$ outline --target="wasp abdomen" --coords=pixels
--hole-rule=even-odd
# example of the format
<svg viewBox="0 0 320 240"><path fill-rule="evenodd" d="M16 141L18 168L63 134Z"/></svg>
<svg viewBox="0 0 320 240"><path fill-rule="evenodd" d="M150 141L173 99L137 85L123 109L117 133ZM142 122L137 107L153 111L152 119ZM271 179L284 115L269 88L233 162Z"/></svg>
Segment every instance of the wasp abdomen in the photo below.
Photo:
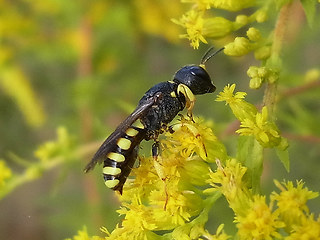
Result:
<svg viewBox="0 0 320 240"><path fill-rule="evenodd" d="M145 136L146 131L141 124L137 127L132 125L124 131L119 137L109 144L113 145L110 151L106 154L106 158L104 161L103 172L103 176L105 181L105 185L109 188L116 190L122 193L122 189L125 182L134 164L137 157L138 147L139 144Z"/></svg>

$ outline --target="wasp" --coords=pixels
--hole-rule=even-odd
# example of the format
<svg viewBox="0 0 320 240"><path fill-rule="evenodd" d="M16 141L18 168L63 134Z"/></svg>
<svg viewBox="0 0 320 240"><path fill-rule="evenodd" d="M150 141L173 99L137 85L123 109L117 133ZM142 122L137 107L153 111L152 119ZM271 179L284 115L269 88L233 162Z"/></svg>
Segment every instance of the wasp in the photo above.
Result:
<svg viewBox="0 0 320 240"><path fill-rule="evenodd" d="M175 117L179 112L186 108L190 117L192 117L191 111L195 102L195 95L200 95L214 92L216 88L213 84L209 75L205 69L205 63L212 57L224 49L224 47L214 52L212 47L204 54L199 65L187 65L179 69L174 75L172 80L159 83L148 90L140 100L136 108L116 129L102 144L91 160L84 169L85 172L92 170L97 163L103 163L103 175L106 186L122 194L123 186L136 160L140 142L144 140L148 141L153 139L152 152L153 157L156 158L159 153L159 148L158 135L169 129L168 125Z"/></svg>

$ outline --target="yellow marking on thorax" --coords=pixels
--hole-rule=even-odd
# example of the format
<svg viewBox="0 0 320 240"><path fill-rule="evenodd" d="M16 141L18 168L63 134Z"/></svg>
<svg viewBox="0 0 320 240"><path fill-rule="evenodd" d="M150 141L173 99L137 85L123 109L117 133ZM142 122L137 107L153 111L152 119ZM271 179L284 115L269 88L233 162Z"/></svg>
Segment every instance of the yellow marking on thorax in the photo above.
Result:
<svg viewBox="0 0 320 240"><path fill-rule="evenodd" d="M119 138L117 142L117 144L120 148L124 150L128 150L129 149L131 145L131 141L125 138Z"/></svg>
<svg viewBox="0 0 320 240"><path fill-rule="evenodd" d="M138 130L132 128L128 128L125 133L129 136L132 137L136 136L139 132Z"/></svg>
<svg viewBox="0 0 320 240"><path fill-rule="evenodd" d="M177 98L175 97L177 97L175 91L173 91L170 93L171 97Z"/></svg>
<svg viewBox="0 0 320 240"><path fill-rule="evenodd" d="M111 175L113 176L117 175L121 173L121 169L120 168L105 166L107 167L103 167L103 174Z"/></svg>
<svg viewBox="0 0 320 240"><path fill-rule="evenodd" d="M115 180L107 180L105 181L105 185L109 188L113 188L118 185L120 181L117 179L113 179Z"/></svg>
<svg viewBox="0 0 320 240"><path fill-rule="evenodd" d="M107 154L107 158L108 158L117 162L124 162L125 160L125 156L119 153L111 152Z"/></svg>
<svg viewBox="0 0 320 240"><path fill-rule="evenodd" d="M142 129L144 129L144 126L138 118L132 125L132 126Z"/></svg>

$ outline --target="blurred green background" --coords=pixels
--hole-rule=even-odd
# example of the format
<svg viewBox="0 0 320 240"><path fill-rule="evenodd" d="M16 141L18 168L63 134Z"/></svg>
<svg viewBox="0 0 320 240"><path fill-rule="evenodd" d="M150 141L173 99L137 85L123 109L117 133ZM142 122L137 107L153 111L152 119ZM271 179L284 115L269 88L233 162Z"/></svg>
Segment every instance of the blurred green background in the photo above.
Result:
<svg viewBox="0 0 320 240"><path fill-rule="evenodd" d="M99 226L105 226L111 231L119 219L116 210L119 206L113 193L104 186L100 169L85 175L82 170L100 143L126 116L133 108L145 91L158 82L170 80L175 71L184 65L198 62L209 46L203 44L198 51L192 49L187 41L178 39L183 30L171 22L171 18L179 18L188 6L176 1L162 0L109 1L97 0L90 1L36 0L10 0L0 2L0 156L17 176L24 171L24 164L38 162L34 152L45 142L56 139L56 130L60 125L66 128L71 137L70 149L89 149L78 158L72 157L42 173L39 179L23 184L0 201L0 239L48 240L69 238L85 225L91 234L99 234ZM318 16L312 29L308 27L300 4L295 2L283 51L283 72L279 88L280 99L277 106L278 126L290 143L291 172L287 173L272 150L267 152L263 178L263 188L266 194L275 189L271 179L287 180L303 179L310 190L320 191L320 90L319 77L310 82L305 75L312 68L320 68L320 17ZM214 131L226 145L231 156L235 154L237 137L234 132L238 125L228 107L213 100L226 84L237 83L236 90L248 92L246 100L259 106L262 101L264 90L249 90L246 72L249 66L257 63L251 55L239 58L233 58L220 54L207 64L207 69L217 87L217 93L198 97L194 113L214 122ZM232 215L224 201L220 199L207 228L212 229L221 223L232 223ZM320 198L310 201L310 207L317 215L320 211ZM217 48L233 40L235 35L212 43ZM273 28L274 22L264 24L266 33ZM150 149L145 146L143 153L148 155ZM226 231L232 231L231 227L225 226ZM310 86L302 90L300 86Z"/></svg>

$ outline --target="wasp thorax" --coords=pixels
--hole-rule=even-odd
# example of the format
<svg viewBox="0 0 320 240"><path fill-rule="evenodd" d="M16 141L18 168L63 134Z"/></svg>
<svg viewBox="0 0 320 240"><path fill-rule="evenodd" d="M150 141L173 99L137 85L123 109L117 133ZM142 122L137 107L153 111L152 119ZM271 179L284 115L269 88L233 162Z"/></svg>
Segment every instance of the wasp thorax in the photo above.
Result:
<svg viewBox="0 0 320 240"><path fill-rule="evenodd" d="M197 95L214 92L216 88L213 84L211 80L209 75L205 69L199 66L195 65L189 65L183 67L175 73L173 81L179 84L181 83L189 87L193 94Z"/></svg>

